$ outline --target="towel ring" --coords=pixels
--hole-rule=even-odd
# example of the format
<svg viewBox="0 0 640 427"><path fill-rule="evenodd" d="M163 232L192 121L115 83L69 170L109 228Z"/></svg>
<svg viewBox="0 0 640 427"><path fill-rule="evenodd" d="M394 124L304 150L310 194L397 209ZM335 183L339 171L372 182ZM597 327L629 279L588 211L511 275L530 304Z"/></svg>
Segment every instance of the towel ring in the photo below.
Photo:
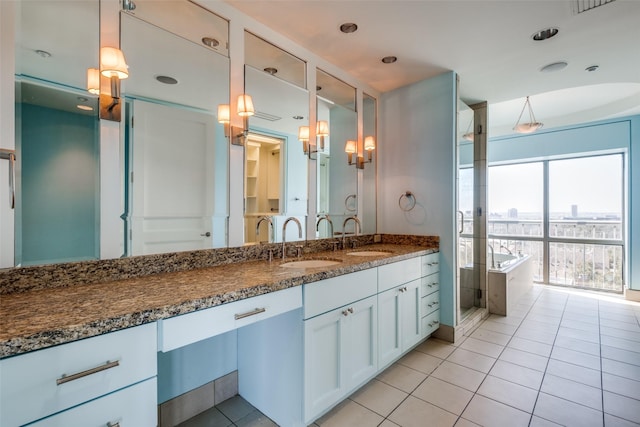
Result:
<svg viewBox="0 0 640 427"><path fill-rule="evenodd" d="M401 210L405 212L409 212L410 211L414 208L416 204L416 200L415 196L412 192L407 190L402 194L401 195L398 201L398 204ZM402 202L406 197L407 201L405 205L404 204L404 207Z"/></svg>
<svg viewBox="0 0 640 427"><path fill-rule="evenodd" d="M352 206L351 207L349 203L350 199L353 199L355 204L356 197L358 197L354 194L351 194L346 197L344 202L345 206L345 209L349 212L356 212L358 207Z"/></svg>

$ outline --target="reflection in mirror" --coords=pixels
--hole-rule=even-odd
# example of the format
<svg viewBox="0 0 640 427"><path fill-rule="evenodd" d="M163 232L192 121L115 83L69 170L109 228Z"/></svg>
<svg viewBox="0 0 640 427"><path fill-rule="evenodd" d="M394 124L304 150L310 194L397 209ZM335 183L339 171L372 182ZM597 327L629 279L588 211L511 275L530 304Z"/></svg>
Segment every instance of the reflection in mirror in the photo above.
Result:
<svg viewBox="0 0 640 427"><path fill-rule="evenodd" d="M329 136L325 138L325 145L323 150L318 142L317 159L318 163L317 190L318 197L317 206L317 237L322 238L331 237L332 230L336 236L342 233L344 220L350 216L358 215L357 184L357 170L354 164L349 165L348 158L345 148L351 140L355 146L357 142L356 89L321 70L317 70L317 119L319 124L323 121L328 122ZM349 234L355 231L354 221L350 221L345 232ZM328 221L319 221L328 215L333 224L333 228Z"/></svg>
<svg viewBox="0 0 640 427"><path fill-rule="evenodd" d="M125 144L127 156L127 199L125 203L126 226L128 230L127 254L136 255L192 250L226 246L226 227L228 211L228 143L224 134L224 126L217 121L218 104L229 104L229 62L227 56L228 22L189 1L174 0L162 2L136 1L135 15L121 12L121 47L127 58L130 74L122 86L127 102ZM163 25L171 25L169 32Z"/></svg>
<svg viewBox="0 0 640 427"><path fill-rule="evenodd" d="M361 218L362 226L362 230L364 234L376 234L376 176L377 164L376 160L377 156L376 109L376 99L364 93L363 96L363 143L365 167L364 168L361 194L362 200L362 214Z"/></svg>
<svg viewBox="0 0 640 427"><path fill-rule="evenodd" d="M99 142L97 97L87 91L87 69L98 67L99 35L99 1L84 1L31 0L16 2L18 20L16 26L16 184L15 265L31 265L94 259L99 258L100 197L99 192Z"/></svg>
<svg viewBox="0 0 640 427"><path fill-rule="evenodd" d="M298 131L301 126L308 126L309 106L308 90L304 89L305 75L305 63L250 33L245 33L246 58L245 73L245 92L252 96L256 113L249 119L249 135L245 151L245 226L244 243L271 242L281 242L283 238L283 226L286 218L293 216L303 224L307 214L307 188L308 160L298 139ZM294 241L299 239L297 227L289 226L286 231L286 241Z"/></svg>

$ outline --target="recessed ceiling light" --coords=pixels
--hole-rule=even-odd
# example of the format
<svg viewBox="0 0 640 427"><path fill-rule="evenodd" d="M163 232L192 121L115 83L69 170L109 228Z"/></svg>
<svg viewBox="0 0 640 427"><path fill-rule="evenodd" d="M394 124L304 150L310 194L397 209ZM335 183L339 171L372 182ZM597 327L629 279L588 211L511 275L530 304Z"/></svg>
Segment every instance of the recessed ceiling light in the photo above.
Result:
<svg viewBox="0 0 640 427"><path fill-rule="evenodd" d="M296 115L292 117L294 120L301 120L305 117L298 115Z"/></svg>
<svg viewBox="0 0 640 427"><path fill-rule="evenodd" d="M267 67L263 69L266 72L271 75L275 75L278 71L276 68L272 67Z"/></svg>
<svg viewBox="0 0 640 427"><path fill-rule="evenodd" d="M539 31L532 35L532 39L535 41L542 41L553 37L557 35L559 31L557 28L548 28Z"/></svg>
<svg viewBox="0 0 640 427"><path fill-rule="evenodd" d="M177 84L179 82L174 78L169 76L159 75L154 77L156 78L155 79L161 83L171 85Z"/></svg>
<svg viewBox="0 0 640 427"><path fill-rule="evenodd" d="M395 56L386 56L381 59L382 62L386 64L390 64L396 62L398 58Z"/></svg>
<svg viewBox="0 0 640 427"><path fill-rule="evenodd" d="M540 69L541 72L545 72L546 73L559 71L567 67L568 63L563 61L559 61L559 62L552 63L544 66Z"/></svg>
<svg viewBox="0 0 640 427"><path fill-rule="evenodd" d="M217 39L209 37L203 37L201 40L204 45L211 48L215 48L215 47L219 46L219 42Z"/></svg>
<svg viewBox="0 0 640 427"><path fill-rule="evenodd" d="M585 68L585 71L589 72L593 72L597 70L600 67L597 65L592 65Z"/></svg>
<svg viewBox="0 0 640 427"><path fill-rule="evenodd" d="M35 50L35 53L44 58L48 58L52 56L51 53L48 52L43 50Z"/></svg>
<svg viewBox="0 0 640 427"><path fill-rule="evenodd" d="M357 24L349 22L350 23L343 23L340 27L340 31L346 34L352 33L356 32L358 28Z"/></svg>
<svg viewBox="0 0 640 427"><path fill-rule="evenodd" d="M77 108L81 110L88 111L93 111L93 107L86 105L79 104L81 105L77 105Z"/></svg>

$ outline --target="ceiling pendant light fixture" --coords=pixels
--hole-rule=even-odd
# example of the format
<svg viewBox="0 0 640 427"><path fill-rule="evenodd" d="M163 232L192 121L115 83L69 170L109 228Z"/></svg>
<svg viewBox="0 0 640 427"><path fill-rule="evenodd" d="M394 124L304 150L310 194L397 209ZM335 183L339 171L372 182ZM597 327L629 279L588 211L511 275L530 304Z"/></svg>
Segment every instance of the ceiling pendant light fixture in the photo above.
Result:
<svg viewBox="0 0 640 427"><path fill-rule="evenodd" d="M527 95L525 103L516 123L513 129L519 133L532 133L543 127L543 123L536 121L530 102L529 97ZM519 123L526 108L528 108L529 118L529 122L523 123Z"/></svg>

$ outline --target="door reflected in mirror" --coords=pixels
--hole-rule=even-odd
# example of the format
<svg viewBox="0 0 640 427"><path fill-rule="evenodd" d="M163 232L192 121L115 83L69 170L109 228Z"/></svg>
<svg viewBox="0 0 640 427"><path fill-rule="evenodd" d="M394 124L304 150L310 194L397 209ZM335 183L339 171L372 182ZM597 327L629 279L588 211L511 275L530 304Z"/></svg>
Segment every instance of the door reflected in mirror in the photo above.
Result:
<svg viewBox="0 0 640 427"><path fill-rule="evenodd" d="M123 83L123 91L127 101L126 116L125 149L127 157L127 196L125 208L126 226L128 230L127 254L139 255L222 247L226 246L226 228L228 212L228 144L223 125L217 120L218 104L229 104L229 61L227 56L228 24L224 19L186 0L161 2L139 1L135 15L121 11L121 47L127 57L130 75Z"/></svg>
<svg viewBox="0 0 640 427"><path fill-rule="evenodd" d="M362 230L364 234L372 234L376 233L377 210L376 209L377 201L376 197L377 183L376 177L377 171L377 135L376 128L377 106L375 98L365 93L363 96L363 148L364 166L361 195L362 199Z"/></svg>
<svg viewBox="0 0 640 427"><path fill-rule="evenodd" d="M329 135L324 138L324 150L320 146L320 141L317 141L317 192L318 198L317 203L316 228L317 238L324 238L331 237L343 233L343 225L346 218L358 215L358 205L357 170L354 164L349 164L347 154L345 150L348 146L357 144L358 137L357 132L356 89L321 70L317 70L317 117L318 123L324 122L328 123ZM348 235L355 233L355 221L350 221L345 231ZM332 223L321 219L328 216Z"/></svg>
<svg viewBox="0 0 640 427"><path fill-rule="evenodd" d="M253 97L255 114L249 118L249 135L245 150L245 168L244 172L245 196L244 242L250 244L261 242L281 242L285 231L287 241L300 240L297 227L289 227L283 232L283 226L287 217L294 217L304 225L307 216L308 182L308 159L298 138L300 126L309 126L309 95L305 87L305 73L306 65L303 61L250 33L245 32L245 92Z"/></svg>
<svg viewBox="0 0 640 427"><path fill-rule="evenodd" d="M16 2L16 44L15 49L16 99L16 189L15 222L15 264L23 266L95 259L100 257L100 192L98 103L96 95L87 91L87 69L98 67L99 35L99 1L81 1L31 0Z"/></svg>

